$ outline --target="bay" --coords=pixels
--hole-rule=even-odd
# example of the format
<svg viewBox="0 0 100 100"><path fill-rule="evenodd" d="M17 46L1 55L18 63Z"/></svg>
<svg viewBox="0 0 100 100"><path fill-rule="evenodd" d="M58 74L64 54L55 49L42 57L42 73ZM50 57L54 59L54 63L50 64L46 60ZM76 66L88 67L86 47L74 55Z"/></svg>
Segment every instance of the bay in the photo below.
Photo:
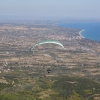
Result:
<svg viewBox="0 0 100 100"><path fill-rule="evenodd" d="M91 40L100 41L100 23L62 23L57 26L60 26L68 28L74 28L83 30L83 29L85 30L81 32L81 35L86 38Z"/></svg>

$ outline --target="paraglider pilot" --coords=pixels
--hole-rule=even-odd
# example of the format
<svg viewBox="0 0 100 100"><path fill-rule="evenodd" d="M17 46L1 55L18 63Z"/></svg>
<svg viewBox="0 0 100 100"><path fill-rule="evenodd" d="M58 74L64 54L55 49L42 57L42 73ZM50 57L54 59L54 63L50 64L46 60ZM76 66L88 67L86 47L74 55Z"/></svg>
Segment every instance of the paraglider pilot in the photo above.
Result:
<svg viewBox="0 0 100 100"><path fill-rule="evenodd" d="M52 71L49 69L47 69L48 74Z"/></svg>

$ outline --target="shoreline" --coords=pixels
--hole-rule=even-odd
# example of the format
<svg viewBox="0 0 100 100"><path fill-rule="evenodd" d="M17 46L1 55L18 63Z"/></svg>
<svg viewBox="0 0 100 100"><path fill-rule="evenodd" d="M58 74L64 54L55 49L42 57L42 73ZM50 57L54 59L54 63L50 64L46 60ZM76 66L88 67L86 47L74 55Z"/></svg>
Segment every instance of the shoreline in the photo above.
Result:
<svg viewBox="0 0 100 100"><path fill-rule="evenodd" d="M84 29L80 31L79 34L82 38L86 38L84 37L83 37L81 33L85 30Z"/></svg>

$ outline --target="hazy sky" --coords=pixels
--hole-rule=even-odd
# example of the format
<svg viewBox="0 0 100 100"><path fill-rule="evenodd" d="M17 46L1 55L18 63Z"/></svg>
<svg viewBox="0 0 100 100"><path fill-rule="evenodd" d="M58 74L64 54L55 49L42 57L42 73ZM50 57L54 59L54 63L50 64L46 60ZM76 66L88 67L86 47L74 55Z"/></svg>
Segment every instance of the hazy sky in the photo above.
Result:
<svg viewBox="0 0 100 100"><path fill-rule="evenodd" d="M22 18L22 16L25 17L42 17L47 18L51 17L60 18L65 18L69 17L74 18L91 18L100 19L100 0L0 0L0 16L5 15L16 16Z"/></svg>

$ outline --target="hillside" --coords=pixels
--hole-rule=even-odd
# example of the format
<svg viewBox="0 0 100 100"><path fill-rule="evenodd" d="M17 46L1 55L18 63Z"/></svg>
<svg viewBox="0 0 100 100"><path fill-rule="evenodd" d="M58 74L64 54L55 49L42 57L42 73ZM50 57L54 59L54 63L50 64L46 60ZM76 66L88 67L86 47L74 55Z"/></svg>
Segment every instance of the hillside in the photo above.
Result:
<svg viewBox="0 0 100 100"><path fill-rule="evenodd" d="M77 29L64 28L56 26L48 25L43 25L11 24L0 24L0 92L0 100L13 100L13 98L24 100L27 98L30 100L73 100L72 98L76 99L77 100L96 100L93 98L99 98L100 94L100 89L99 91L100 85L100 42L88 40L80 35L81 30ZM31 47L35 45L36 43L40 43L40 41L45 41L43 40L48 41L52 40L54 41L58 41L59 45L50 43L46 44L36 45L35 48L30 51ZM61 46L60 45L64 45L64 48Z"/></svg>

